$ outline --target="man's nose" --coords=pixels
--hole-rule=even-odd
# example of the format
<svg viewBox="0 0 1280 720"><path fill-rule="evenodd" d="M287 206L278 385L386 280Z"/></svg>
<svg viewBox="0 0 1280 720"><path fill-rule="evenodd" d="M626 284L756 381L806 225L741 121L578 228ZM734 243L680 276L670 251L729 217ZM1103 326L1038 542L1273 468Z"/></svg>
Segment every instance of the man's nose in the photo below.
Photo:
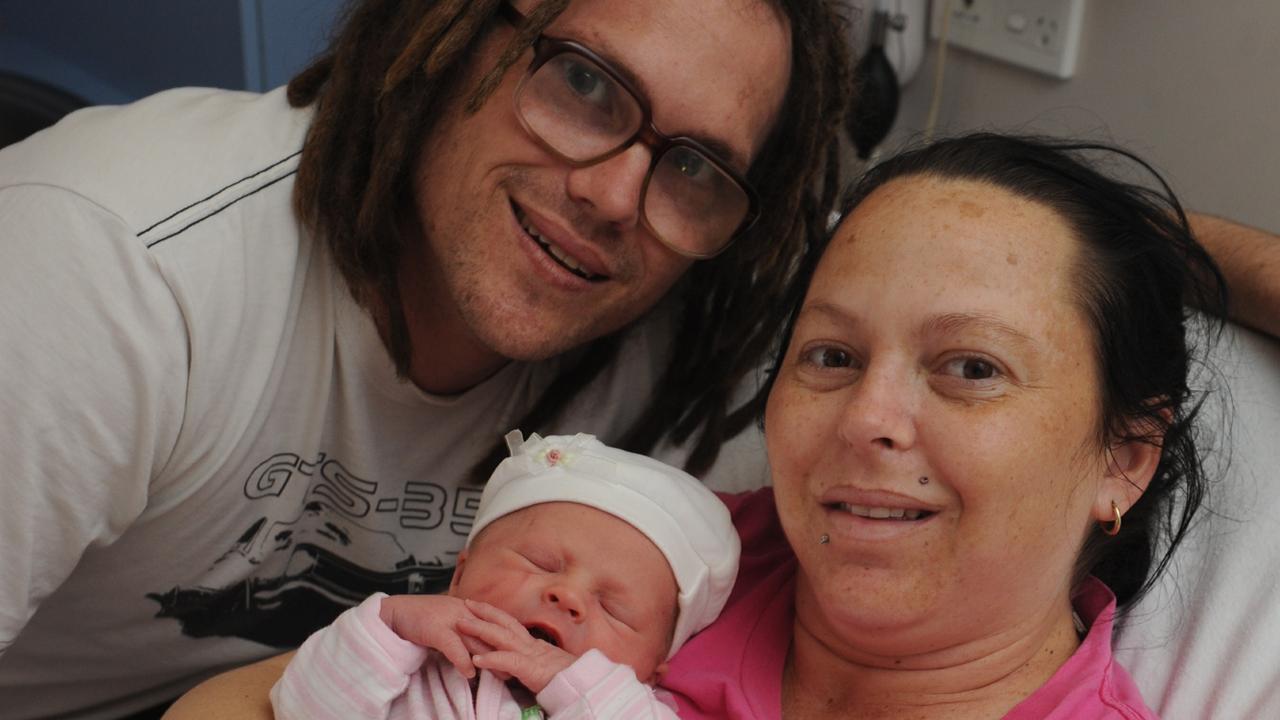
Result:
<svg viewBox="0 0 1280 720"><path fill-rule="evenodd" d="M644 144L637 142L615 156L591 165L571 169L567 179L567 191L570 197L577 202L588 206L589 212L596 218L622 230L631 229L639 223L641 211L640 205L645 181L652 161L652 152Z"/></svg>

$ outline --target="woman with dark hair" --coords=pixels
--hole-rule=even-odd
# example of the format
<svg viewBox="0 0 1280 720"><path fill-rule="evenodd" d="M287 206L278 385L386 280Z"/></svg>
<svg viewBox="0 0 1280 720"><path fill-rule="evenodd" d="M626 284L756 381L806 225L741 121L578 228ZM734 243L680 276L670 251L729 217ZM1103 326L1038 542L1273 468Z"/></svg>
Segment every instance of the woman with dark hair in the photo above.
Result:
<svg viewBox="0 0 1280 720"><path fill-rule="evenodd" d="M1186 532L1207 482L1192 430L1200 398L1187 384L1193 353L1184 301L1221 315L1226 291L1217 267L1190 234L1185 216L1166 186L1158 193L1107 177L1084 159L1098 152L1143 162L1116 148L994 135L974 135L935 143L878 165L854 187L827 247L814 250L805 300L792 317L785 349L774 373L764 424L775 487L729 500L743 541L742 569L725 614L675 659L664 683L679 699L683 717L1153 718L1126 672L1112 661L1110 642L1113 617L1143 593L1169 558L1156 552L1162 536L1171 552Z"/></svg>

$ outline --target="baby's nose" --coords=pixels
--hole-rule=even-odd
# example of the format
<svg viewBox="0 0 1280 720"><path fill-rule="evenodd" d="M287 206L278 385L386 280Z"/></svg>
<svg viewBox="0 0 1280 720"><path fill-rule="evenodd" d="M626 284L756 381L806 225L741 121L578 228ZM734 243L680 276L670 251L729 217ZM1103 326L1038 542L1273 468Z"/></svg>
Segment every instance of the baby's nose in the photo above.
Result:
<svg viewBox="0 0 1280 720"><path fill-rule="evenodd" d="M582 620L584 609L583 594L566 583L558 583L547 587L543 594L543 601L554 606L569 615L572 620L576 622Z"/></svg>

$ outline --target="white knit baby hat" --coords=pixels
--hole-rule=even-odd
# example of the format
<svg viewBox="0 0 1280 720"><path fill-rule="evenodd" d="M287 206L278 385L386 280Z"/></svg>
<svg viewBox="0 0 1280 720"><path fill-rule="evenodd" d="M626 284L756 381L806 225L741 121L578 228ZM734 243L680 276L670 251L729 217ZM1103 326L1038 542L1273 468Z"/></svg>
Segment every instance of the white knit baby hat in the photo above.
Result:
<svg viewBox="0 0 1280 720"><path fill-rule="evenodd" d="M691 636L708 625L720 614L736 579L740 550L739 539L726 506L708 489L691 475L652 458L607 446L589 434L541 437L534 433L526 442L518 429L505 435L512 456L500 462L485 487L467 542L468 546L486 525L505 515L536 504L561 501L593 507L616 516L644 533L668 560L679 589L678 611L669 657Z"/></svg>

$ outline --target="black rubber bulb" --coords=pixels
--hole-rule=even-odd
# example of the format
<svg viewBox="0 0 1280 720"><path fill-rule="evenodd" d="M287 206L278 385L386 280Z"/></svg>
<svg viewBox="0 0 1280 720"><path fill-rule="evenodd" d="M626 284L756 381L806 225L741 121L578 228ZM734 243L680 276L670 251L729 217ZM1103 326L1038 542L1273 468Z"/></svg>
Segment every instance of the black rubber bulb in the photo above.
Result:
<svg viewBox="0 0 1280 720"><path fill-rule="evenodd" d="M888 21L878 14L873 20L872 46L855 67L856 88L849 111L846 116L846 131L860 159L866 160L877 145L881 143L888 134L896 117L899 103L899 90L896 74L884 51L884 39Z"/></svg>

